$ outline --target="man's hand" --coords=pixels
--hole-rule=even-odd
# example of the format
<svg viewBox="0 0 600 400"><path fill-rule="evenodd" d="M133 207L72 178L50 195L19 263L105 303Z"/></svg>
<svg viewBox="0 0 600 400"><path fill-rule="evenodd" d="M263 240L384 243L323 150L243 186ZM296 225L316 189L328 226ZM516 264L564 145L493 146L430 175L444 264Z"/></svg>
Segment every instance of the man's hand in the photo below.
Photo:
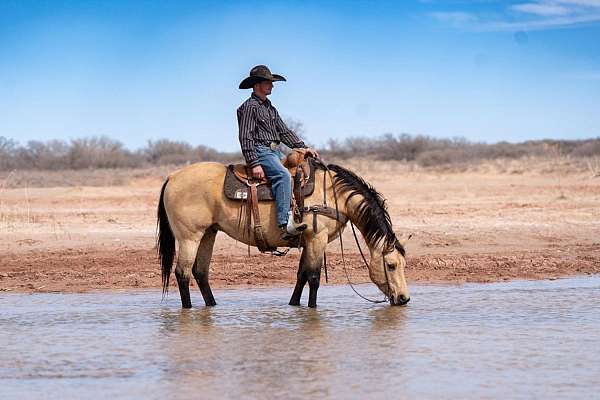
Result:
<svg viewBox="0 0 600 400"><path fill-rule="evenodd" d="M318 153L315 149L311 148L307 148L305 153L306 157L320 158Z"/></svg>
<svg viewBox="0 0 600 400"><path fill-rule="evenodd" d="M252 178L260 180L264 179L265 176L264 171L261 165L257 165L251 169Z"/></svg>

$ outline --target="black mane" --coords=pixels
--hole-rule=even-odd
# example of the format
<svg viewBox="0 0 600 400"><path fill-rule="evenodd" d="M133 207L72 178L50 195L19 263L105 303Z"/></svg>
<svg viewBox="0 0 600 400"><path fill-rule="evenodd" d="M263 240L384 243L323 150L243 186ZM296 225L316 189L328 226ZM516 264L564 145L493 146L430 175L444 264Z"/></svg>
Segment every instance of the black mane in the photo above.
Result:
<svg viewBox="0 0 600 400"><path fill-rule="evenodd" d="M334 180L336 190L340 193L346 193L348 200L355 196L360 196L363 198L352 213L356 221L355 223L360 229L367 243L373 247L383 240L386 248L393 246L404 256L405 251L402 245L397 239L395 234L392 228L391 219L386 207L384 198L374 187L353 172L338 165L333 164L329 164L328 168L335 173Z"/></svg>

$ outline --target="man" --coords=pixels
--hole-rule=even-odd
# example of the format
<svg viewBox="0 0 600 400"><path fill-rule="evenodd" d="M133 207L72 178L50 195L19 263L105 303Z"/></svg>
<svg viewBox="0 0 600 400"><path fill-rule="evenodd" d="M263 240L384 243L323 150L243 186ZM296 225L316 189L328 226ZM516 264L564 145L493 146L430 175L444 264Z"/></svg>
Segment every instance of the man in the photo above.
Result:
<svg viewBox="0 0 600 400"><path fill-rule="evenodd" d="M307 148L306 156L318 157L318 153L314 149L308 148L298 136L285 125L275 108L267 97L271 93L274 81L287 81L282 75L273 74L264 64L253 67L249 75L239 85L240 89L253 89L251 96L237 110L237 114L239 129L239 138L243 155L254 179L262 179L266 176L271 183L276 205L278 226L284 239L298 235L306 228L306 224L299 224L295 222L290 210L292 189L291 175L281 162L283 155L279 148L281 142L291 148Z"/></svg>

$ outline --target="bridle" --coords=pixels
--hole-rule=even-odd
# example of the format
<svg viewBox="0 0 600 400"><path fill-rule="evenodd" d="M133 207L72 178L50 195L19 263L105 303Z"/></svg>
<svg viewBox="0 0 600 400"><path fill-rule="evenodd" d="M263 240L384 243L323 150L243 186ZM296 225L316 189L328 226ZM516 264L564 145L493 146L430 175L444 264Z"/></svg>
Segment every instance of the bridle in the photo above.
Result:
<svg viewBox="0 0 600 400"><path fill-rule="evenodd" d="M344 258L344 254L341 235L340 233L340 241L342 256L343 264L343 268L349 285L354 292L356 294L363 299L373 303L381 303L388 302L390 298L390 290L389 278L387 270L385 263L385 255L393 252L393 248L387 248L382 251L382 265L386 282L387 293L384 293L384 299L380 300L375 300L367 297L359 293L356 289L351 281L347 270L346 265ZM358 239L355 229L354 225L350 220L350 223L355 241L361 255L361 257L366 268L369 269L369 265L363 252Z"/></svg>
<svg viewBox="0 0 600 400"><path fill-rule="evenodd" d="M332 176L331 171L320 159L316 159L324 170L323 185L323 202L325 207L327 207L326 192L326 178L328 174L331 181L336 213L336 226L340 242L340 247L342 258L342 266L349 285L353 292L361 298L372 303L384 303L389 301L391 288L390 288L388 272L385 263L385 255L394 251L393 246L389 246L382 251L382 265L386 281L387 293L384 293L384 299L380 300L372 299L363 295L357 291L351 280L346 266L345 255L340 223L340 216L337 195L334 180ZM348 220L350 224L354 238L362 259L366 268L369 269L369 264L360 245L353 222ZM326 280L327 282L327 275L326 256L324 256L324 265Z"/></svg>

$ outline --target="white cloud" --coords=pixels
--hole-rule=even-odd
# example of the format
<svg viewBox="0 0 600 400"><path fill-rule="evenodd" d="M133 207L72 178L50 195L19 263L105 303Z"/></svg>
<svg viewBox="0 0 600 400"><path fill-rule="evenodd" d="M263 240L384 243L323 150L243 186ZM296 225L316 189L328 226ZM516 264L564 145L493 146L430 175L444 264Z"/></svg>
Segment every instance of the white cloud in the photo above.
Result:
<svg viewBox="0 0 600 400"><path fill-rule="evenodd" d="M509 31L516 30L541 30L555 28L566 28L572 26L590 23L600 22L600 13L595 14L571 16L564 17L548 18L535 19L522 21L489 21L474 27L475 29L482 30L505 30Z"/></svg>
<svg viewBox="0 0 600 400"><path fill-rule="evenodd" d="M548 16L567 15L571 13L571 11L569 8L556 4L532 3L527 3L523 4L519 4L511 6L511 9L518 12L527 13L543 16Z"/></svg>
<svg viewBox="0 0 600 400"><path fill-rule="evenodd" d="M582 6L591 7L600 7L600 0L556 0L556 3L569 4Z"/></svg>
<svg viewBox="0 0 600 400"><path fill-rule="evenodd" d="M600 0L537 0L512 5L507 7L503 15L492 17L471 12L456 11L452 12L436 12L428 14L438 20L456 27L478 30L539 30L555 28L564 28L577 25L595 23L600 22Z"/></svg>

